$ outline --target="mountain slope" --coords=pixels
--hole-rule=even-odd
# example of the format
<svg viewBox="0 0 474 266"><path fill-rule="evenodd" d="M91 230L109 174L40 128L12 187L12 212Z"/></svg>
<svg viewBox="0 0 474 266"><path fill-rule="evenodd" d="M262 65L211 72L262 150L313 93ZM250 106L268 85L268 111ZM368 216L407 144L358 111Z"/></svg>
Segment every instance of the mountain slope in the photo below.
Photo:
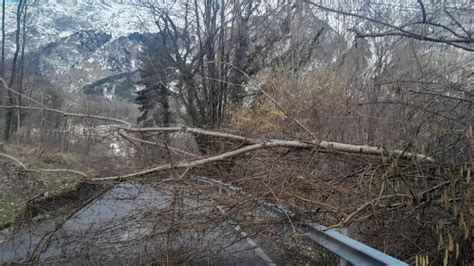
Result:
<svg viewBox="0 0 474 266"><path fill-rule="evenodd" d="M97 30L89 30L75 33L56 42L50 44L29 55L29 65L34 67L29 70L40 76L47 77L52 86L71 92L81 92L106 96L112 98L117 94L119 98L133 99L139 77L138 68L140 64L139 56L146 41L153 38L152 34L133 33L113 40L110 34Z"/></svg>
<svg viewBox="0 0 474 266"><path fill-rule="evenodd" d="M112 39L116 39L130 34L136 32L146 32L153 31L153 25L146 11L133 7L131 1L119 0L38 0L29 8L28 29L28 50L32 51L80 31L93 30L99 30L107 33L111 35ZM15 18L16 4L8 4L6 20L7 32L10 38L9 47L13 51L13 37L15 29Z"/></svg>
<svg viewBox="0 0 474 266"><path fill-rule="evenodd" d="M107 95L114 98L117 90L118 97L130 99L134 98L135 85L139 77L137 70L139 63L138 56L143 46L143 42L151 37L154 28L146 11L133 7L131 1L119 0L37 0L28 8L27 33L26 46L28 71L48 81L50 86L70 92L82 92ZM15 47L14 43L16 26L15 14L17 7L17 1L13 1L7 5L6 25L7 36L6 45L6 58L12 58Z"/></svg>

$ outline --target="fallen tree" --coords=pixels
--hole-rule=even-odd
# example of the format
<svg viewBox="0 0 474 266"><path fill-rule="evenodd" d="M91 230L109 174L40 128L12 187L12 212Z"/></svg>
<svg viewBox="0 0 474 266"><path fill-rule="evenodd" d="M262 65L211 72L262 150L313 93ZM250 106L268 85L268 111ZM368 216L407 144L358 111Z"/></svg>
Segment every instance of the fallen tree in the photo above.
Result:
<svg viewBox="0 0 474 266"><path fill-rule="evenodd" d="M388 150L381 147L376 147L364 145L357 145L325 141L304 141L288 140L266 139L257 139L223 132L200 129L183 126L184 127L166 127L144 128L120 128L120 130L135 132L180 132L198 134L220 138L235 140L247 145L247 146L203 159L199 159L175 164L171 163L157 166L144 170L124 175L105 177L92 178L92 181L101 181L124 180L153 173L176 169L189 169L194 167L224 160L250 152L263 149L280 148L293 148L313 150L319 152L340 152L365 155L374 155L389 158L396 159L415 160L419 162L427 162L434 163L434 159L426 155L399 150Z"/></svg>
<svg viewBox="0 0 474 266"><path fill-rule="evenodd" d="M89 181L101 181L122 180L153 173L175 169L189 169L198 166L220 161L250 152L263 149L278 148L296 148L313 150L319 152L339 152L366 155L372 155L395 159L414 160L418 162L426 162L433 163L436 161L429 156L404 150L389 150L382 147L378 147L365 145L359 145L319 140L312 140L308 141L294 140L267 139L263 138L258 139L230 133L184 126L172 127L160 127L144 128L136 127L131 123L120 119L91 114L73 113L47 107L41 103L8 87L5 81L0 78L3 88L8 91L21 96L37 106L7 106L1 105L0 108L9 109L16 109L35 110L51 112L60 114L65 117L73 117L86 119L90 119L121 124L125 126L115 125L122 137L127 136L124 131L135 133L169 133L178 132L189 133L227 139L239 142L247 146L217 155L206 158L201 158L190 161L181 162L175 165L172 163L156 166L145 170L123 175L104 177L95 177ZM190 153L164 145L158 145L183 153ZM293 118L299 126L307 130L305 126ZM281 107L276 101L269 96L276 106ZM131 137L131 139L140 142L144 142L139 139Z"/></svg>

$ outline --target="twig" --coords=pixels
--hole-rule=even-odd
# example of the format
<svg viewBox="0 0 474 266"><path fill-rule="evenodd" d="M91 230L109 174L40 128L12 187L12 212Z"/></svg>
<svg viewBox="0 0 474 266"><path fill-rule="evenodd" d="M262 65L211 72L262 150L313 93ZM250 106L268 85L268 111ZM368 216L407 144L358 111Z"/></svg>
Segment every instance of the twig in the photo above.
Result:
<svg viewBox="0 0 474 266"><path fill-rule="evenodd" d="M176 153L181 153L192 157L199 158L201 157L197 155L180 149L172 147L171 146L162 144L155 141L149 141L141 139L128 135L123 132L123 130L119 130L119 135L127 139L142 143L146 144L153 145L163 148L166 148L166 146L171 150L175 152Z"/></svg>
<svg viewBox="0 0 474 266"><path fill-rule="evenodd" d="M454 17L447 9L448 8L444 8L445 13L454 21L456 25L460 28L470 37L472 36L472 33L470 31L466 30L466 28L456 19Z"/></svg>
<svg viewBox="0 0 474 266"><path fill-rule="evenodd" d="M39 256L47 250L50 244L55 233L59 231L63 227L65 223L81 210L109 191L114 187L112 186L108 186L93 197L82 203L79 207L75 209L65 217L57 224L53 230L45 234L42 239L38 243L33 251L26 261L27 263L36 262L39 258Z"/></svg>
<svg viewBox="0 0 474 266"><path fill-rule="evenodd" d="M422 12L422 20L423 18L422 22L425 23L427 22L427 16L424 4L422 1L423 0L417 0L417 1L420 6L420 8Z"/></svg>
<svg viewBox="0 0 474 266"><path fill-rule="evenodd" d="M404 29L404 26L398 26L382 21L362 15L354 13L334 9L312 2L309 0L304 0L304 2L315 7L320 9L324 11L335 13L360 19L384 26L392 30L391 31L379 33L367 34L359 32L355 29L350 30L356 33L357 37L361 38L365 38L369 37L372 38L376 37L395 36L399 36L411 38L423 41L426 41L436 43L442 43L456 47L467 51L474 52L474 48L467 47L460 44L469 44L474 42L474 40L469 36L461 38L453 38L449 39L442 37L437 38L435 37L431 37L412 32Z"/></svg>
<svg viewBox="0 0 474 266"><path fill-rule="evenodd" d="M120 176L112 176L108 177L92 178L91 181L98 181L96 182L104 181L123 180L145 175L153 173L161 172L171 170L172 168L179 169L187 168L191 168L219 161L252 151L260 149L263 147L263 144L254 144L241 149L229 152L216 156L203 159L186 162L179 163L175 165L167 164L161 165L156 167L133 173Z"/></svg>
<svg viewBox="0 0 474 266"><path fill-rule="evenodd" d="M32 110L36 110L47 111L61 114L64 116L77 117L84 118L88 118L105 121L115 122L120 124L124 124L131 128L132 124L124 120L113 118L103 116L86 114L78 113L72 113L64 111L57 109L49 108L40 102L32 98L9 87L4 79L0 77L0 83L2 83L4 89L13 93L38 105L40 107L22 106L18 105L4 106L0 106L0 108L28 109Z"/></svg>
<svg viewBox="0 0 474 266"><path fill-rule="evenodd" d="M307 132L315 141L316 137L313 132L312 132L303 124L298 120L289 114L279 103L264 90L262 89L260 89L260 90L265 97L266 97L280 109L289 119L293 121L306 132Z"/></svg>
<svg viewBox="0 0 474 266"><path fill-rule="evenodd" d="M176 169L175 169L173 160L172 155L170 149L165 141L165 144L164 144L166 148L168 155L170 163L171 169L173 176L173 177L177 179L178 177L177 172L176 174Z"/></svg>

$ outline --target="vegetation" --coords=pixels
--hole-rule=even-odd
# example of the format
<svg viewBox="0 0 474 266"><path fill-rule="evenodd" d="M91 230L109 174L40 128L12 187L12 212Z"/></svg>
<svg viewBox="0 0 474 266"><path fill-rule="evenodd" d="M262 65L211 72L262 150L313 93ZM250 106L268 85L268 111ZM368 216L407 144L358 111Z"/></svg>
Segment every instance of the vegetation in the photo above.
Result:
<svg viewBox="0 0 474 266"><path fill-rule="evenodd" d="M78 162L70 155L59 153L50 153L37 148L21 146L8 146L6 152L24 160L22 163L27 163L31 170L23 169L17 162L5 157L1 157L2 163L0 170L3 178L1 186L3 191L0 206L0 227L4 227L11 224L38 201L48 198L52 198L66 192L75 190L79 180L73 175L62 172L54 172L34 171L31 169L74 169L80 171L90 172L90 169Z"/></svg>

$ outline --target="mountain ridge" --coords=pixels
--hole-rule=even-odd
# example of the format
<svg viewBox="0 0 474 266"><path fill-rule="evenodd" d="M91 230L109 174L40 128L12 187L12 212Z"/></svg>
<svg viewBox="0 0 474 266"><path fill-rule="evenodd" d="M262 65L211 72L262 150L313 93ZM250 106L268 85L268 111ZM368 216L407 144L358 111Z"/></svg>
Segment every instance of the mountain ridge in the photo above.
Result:
<svg viewBox="0 0 474 266"><path fill-rule="evenodd" d="M133 6L130 1L117 0L39 0L29 7L27 34L27 51L34 51L50 43L58 41L77 32L88 30L99 30L107 33L111 35L112 39L116 39L137 32L141 33L148 32L154 32L153 22L148 20L147 11ZM14 45L15 20L16 4L8 4L6 14L6 26L8 39L7 44L8 50L13 51Z"/></svg>
<svg viewBox="0 0 474 266"><path fill-rule="evenodd" d="M146 22L148 17L145 10L133 7L130 1L114 0L38 0L28 8L26 47L26 68L42 80L47 80L48 86L72 93L81 93L102 94L108 98L125 98L131 101L134 97L134 92L139 89L135 84L139 78L139 56L145 41L152 37L154 29L152 24ZM15 48L15 34L16 26L15 13L18 5L11 3L7 5L6 16L6 59L12 59Z"/></svg>

